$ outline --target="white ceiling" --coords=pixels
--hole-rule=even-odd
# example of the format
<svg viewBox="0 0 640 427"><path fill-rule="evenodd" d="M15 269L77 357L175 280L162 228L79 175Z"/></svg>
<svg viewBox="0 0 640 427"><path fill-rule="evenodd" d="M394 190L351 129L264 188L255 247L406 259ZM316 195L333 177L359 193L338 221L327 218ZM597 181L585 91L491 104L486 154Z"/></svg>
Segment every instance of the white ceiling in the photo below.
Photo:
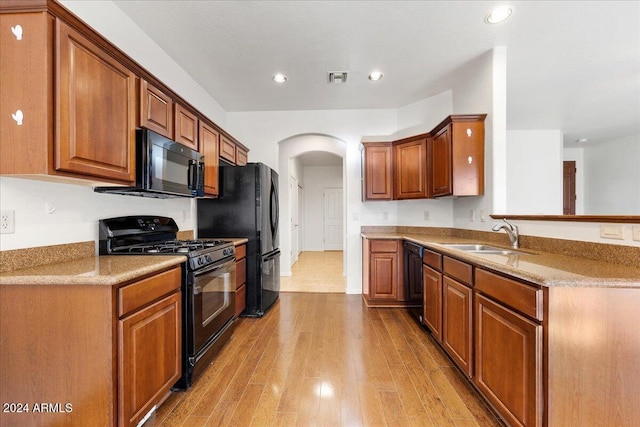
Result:
<svg viewBox="0 0 640 427"><path fill-rule="evenodd" d="M449 73L497 46L507 46L507 129L561 129L565 135L565 143L585 136L591 143L640 133L640 1L512 1L513 14L507 22L494 25L484 24L484 16L501 1L229 1L114 0L116 4L190 74L228 112L245 111L398 108L447 90L445 78ZM327 71L349 71L347 84L327 84ZM277 85L270 79L275 72L284 72L290 79L283 85ZM366 75L375 69L382 71L385 77L379 82L369 82Z"/></svg>

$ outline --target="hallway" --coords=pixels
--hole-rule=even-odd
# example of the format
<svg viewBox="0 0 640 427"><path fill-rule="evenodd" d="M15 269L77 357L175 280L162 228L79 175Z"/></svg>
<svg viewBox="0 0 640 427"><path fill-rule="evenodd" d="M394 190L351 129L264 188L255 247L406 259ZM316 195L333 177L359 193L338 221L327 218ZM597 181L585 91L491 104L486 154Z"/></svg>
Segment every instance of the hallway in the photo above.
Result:
<svg viewBox="0 0 640 427"><path fill-rule="evenodd" d="M189 391L173 393L149 422L149 426L390 426L476 427L501 425L476 395L429 335L403 309L371 309L366 307L360 295L317 293L282 293L280 299L262 319L240 318L230 341Z"/></svg>
<svg viewBox="0 0 640 427"><path fill-rule="evenodd" d="M292 274L290 277L281 275L280 292L309 292L332 293L344 293L346 288L346 279L343 275L343 251L305 251L300 253L298 260L292 267Z"/></svg>

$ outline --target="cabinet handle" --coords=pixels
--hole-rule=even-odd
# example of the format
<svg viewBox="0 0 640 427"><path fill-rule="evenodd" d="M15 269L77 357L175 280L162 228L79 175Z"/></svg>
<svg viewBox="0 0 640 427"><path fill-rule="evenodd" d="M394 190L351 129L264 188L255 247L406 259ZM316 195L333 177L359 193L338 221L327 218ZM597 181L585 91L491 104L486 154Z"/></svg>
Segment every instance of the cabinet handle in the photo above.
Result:
<svg viewBox="0 0 640 427"><path fill-rule="evenodd" d="M469 165L471 165L473 161L473 157L472 156L468 156L468 159L467 160Z"/></svg>
<svg viewBox="0 0 640 427"><path fill-rule="evenodd" d="M471 137L472 135L472 130L469 128L467 128L466 132L468 137Z"/></svg>
<svg viewBox="0 0 640 427"><path fill-rule="evenodd" d="M18 109L16 112L12 114L12 118L16 121L17 125L20 126L23 124L23 120L24 116L22 111Z"/></svg>
<svg viewBox="0 0 640 427"><path fill-rule="evenodd" d="M18 41L22 40L23 30L24 29L20 26L22 25L16 25L15 27L11 27L11 30L14 35Z"/></svg>

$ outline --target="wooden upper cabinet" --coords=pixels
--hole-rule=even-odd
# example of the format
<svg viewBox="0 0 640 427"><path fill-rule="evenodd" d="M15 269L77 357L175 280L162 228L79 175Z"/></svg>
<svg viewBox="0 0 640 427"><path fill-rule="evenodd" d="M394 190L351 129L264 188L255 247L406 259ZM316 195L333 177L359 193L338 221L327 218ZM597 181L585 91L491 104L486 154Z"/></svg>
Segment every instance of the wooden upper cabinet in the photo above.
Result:
<svg viewBox="0 0 640 427"><path fill-rule="evenodd" d="M223 135L220 138L220 145L219 156L224 159L233 164L236 164L236 148L235 143Z"/></svg>
<svg viewBox="0 0 640 427"><path fill-rule="evenodd" d="M193 113L178 103L175 103L174 126L174 140L194 150L198 151L198 117Z"/></svg>
<svg viewBox="0 0 640 427"><path fill-rule="evenodd" d="M393 161L394 169L394 199L414 199L427 197L427 155L426 136L420 139L394 143L394 157Z"/></svg>
<svg viewBox="0 0 640 427"><path fill-rule="evenodd" d="M430 193L433 197L451 195L453 191L451 169L451 134L449 126L446 126L429 139L430 178Z"/></svg>
<svg viewBox="0 0 640 427"><path fill-rule="evenodd" d="M219 196L219 167L218 163L219 151L219 132L212 127L201 121L200 120L199 129L200 152L204 155L205 168L204 175L204 191L207 196Z"/></svg>
<svg viewBox="0 0 640 427"><path fill-rule="evenodd" d="M452 195L459 196L484 195L484 122L486 114L479 115L452 115L439 124L432 132L432 136L428 141L428 152L431 188L430 189L431 195L435 197Z"/></svg>
<svg viewBox="0 0 640 427"><path fill-rule="evenodd" d="M248 152L242 148L238 146L236 146L236 165L239 166L243 166L247 164L248 160Z"/></svg>
<svg viewBox="0 0 640 427"><path fill-rule="evenodd" d="M365 143L363 154L363 192L365 200L392 200L393 196L392 179L392 147L390 143Z"/></svg>
<svg viewBox="0 0 640 427"><path fill-rule="evenodd" d="M59 71L56 75L56 114L58 126L55 136L55 170L77 173L129 182L133 182L135 178L135 150L136 78L135 74L87 38L61 21L56 20L57 44Z"/></svg>
<svg viewBox="0 0 640 427"><path fill-rule="evenodd" d="M168 138L173 139L173 127L174 123L173 114L173 107L174 103L171 97L155 87L144 79L140 79L140 126L150 129Z"/></svg>
<svg viewBox="0 0 640 427"><path fill-rule="evenodd" d="M53 19L46 13L0 14L0 174L46 174L51 172L53 155L51 152L53 121L51 98L53 80L52 57L52 47ZM31 35L18 40L12 33L11 29L20 24L24 33Z"/></svg>

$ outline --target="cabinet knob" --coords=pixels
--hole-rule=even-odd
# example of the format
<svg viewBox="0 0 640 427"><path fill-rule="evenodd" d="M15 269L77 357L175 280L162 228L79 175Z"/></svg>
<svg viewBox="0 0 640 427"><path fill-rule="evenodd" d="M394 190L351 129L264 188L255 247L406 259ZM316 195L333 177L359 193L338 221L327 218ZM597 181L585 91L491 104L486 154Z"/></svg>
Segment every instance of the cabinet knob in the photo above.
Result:
<svg viewBox="0 0 640 427"><path fill-rule="evenodd" d="M20 126L23 124L23 120L24 116L22 111L18 109L15 113L12 114L13 121L14 119L19 127Z"/></svg>
<svg viewBox="0 0 640 427"><path fill-rule="evenodd" d="M468 164L472 164L473 160L473 157L472 156L468 156L468 160L467 158Z"/></svg>
<svg viewBox="0 0 640 427"><path fill-rule="evenodd" d="M467 128L466 132L468 137L471 137L472 135L472 130L469 128Z"/></svg>
<svg viewBox="0 0 640 427"><path fill-rule="evenodd" d="M22 40L23 30L23 29L20 24L10 28L12 32L16 38L16 40Z"/></svg>

